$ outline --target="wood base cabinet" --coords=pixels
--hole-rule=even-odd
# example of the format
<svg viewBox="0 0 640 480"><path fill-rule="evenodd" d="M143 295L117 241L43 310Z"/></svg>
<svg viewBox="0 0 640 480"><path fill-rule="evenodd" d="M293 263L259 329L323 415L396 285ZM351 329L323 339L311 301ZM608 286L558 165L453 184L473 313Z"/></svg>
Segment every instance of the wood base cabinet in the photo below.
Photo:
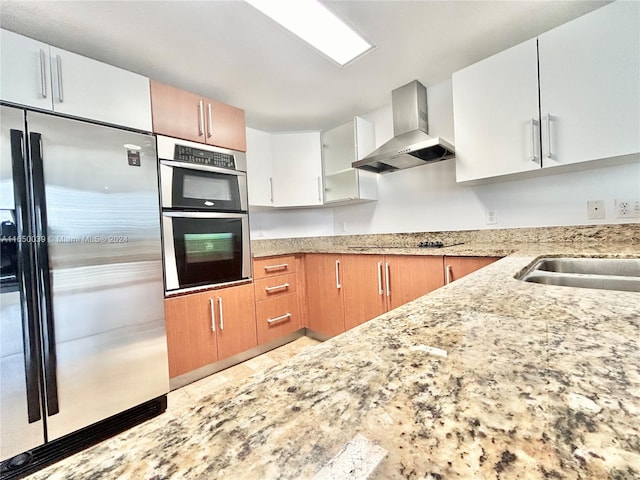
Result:
<svg viewBox="0 0 640 480"><path fill-rule="evenodd" d="M444 259L444 264L445 284L448 284L463 277L500 259L502 257L467 257L445 256Z"/></svg>
<svg viewBox="0 0 640 480"><path fill-rule="evenodd" d="M169 363L169 373L172 378L231 356L257 346L257 338L255 322L255 303L253 285L247 284L238 286L169 298L165 299L165 310Z"/></svg>
<svg viewBox="0 0 640 480"><path fill-rule="evenodd" d="M329 337L337 335L345 331L343 298L344 298L341 281L341 265L342 255L322 254L307 254L305 258L307 311L307 327L313 331Z"/></svg>
<svg viewBox="0 0 640 480"><path fill-rule="evenodd" d="M367 255L363 254L344 255L309 254L306 256L307 284L308 326L313 331L329 336L334 336L440 287L444 284L442 256Z"/></svg>
<svg viewBox="0 0 640 480"><path fill-rule="evenodd" d="M246 151L245 115L244 110L165 84L152 80L150 84L151 92L151 105L153 124L153 133L165 135L235 150Z"/></svg>
<svg viewBox="0 0 640 480"><path fill-rule="evenodd" d="M300 276L298 266L299 260L294 256L280 256L254 260L254 283L256 303L256 321L258 344L264 344L294 332L302 328L303 324L301 313L299 291L298 285Z"/></svg>

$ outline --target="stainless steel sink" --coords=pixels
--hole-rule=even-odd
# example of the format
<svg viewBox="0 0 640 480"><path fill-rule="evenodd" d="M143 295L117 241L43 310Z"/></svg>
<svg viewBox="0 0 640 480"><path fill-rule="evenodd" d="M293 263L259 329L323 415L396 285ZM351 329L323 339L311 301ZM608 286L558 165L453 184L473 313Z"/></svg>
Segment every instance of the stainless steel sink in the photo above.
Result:
<svg viewBox="0 0 640 480"><path fill-rule="evenodd" d="M586 288L640 292L640 259L585 258L545 258L537 260L520 275L516 277L521 280L540 284Z"/></svg>

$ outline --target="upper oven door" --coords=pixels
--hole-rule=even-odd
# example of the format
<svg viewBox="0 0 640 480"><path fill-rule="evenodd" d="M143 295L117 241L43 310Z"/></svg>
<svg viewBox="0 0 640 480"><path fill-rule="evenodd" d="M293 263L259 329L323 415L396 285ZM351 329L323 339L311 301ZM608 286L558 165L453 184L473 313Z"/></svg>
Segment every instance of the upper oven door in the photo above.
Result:
<svg viewBox="0 0 640 480"><path fill-rule="evenodd" d="M243 172L171 161L161 160L160 169L162 200L162 208L169 209L205 210L227 212L247 212L247 189L246 174Z"/></svg>

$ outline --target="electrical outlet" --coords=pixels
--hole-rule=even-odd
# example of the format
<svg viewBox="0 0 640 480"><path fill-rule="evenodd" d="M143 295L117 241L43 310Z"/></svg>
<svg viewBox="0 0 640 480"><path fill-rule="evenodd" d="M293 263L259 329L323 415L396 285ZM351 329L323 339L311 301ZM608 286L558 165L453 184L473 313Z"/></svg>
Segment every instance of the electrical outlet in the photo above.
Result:
<svg viewBox="0 0 640 480"><path fill-rule="evenodd" d="M594 200L590 201L587 201L587 219L605 219L605 214L604 201L602 200Z"/></svg>
<svg viewBox="0 0 640 480"><path fill-rule="evenodd" d="M487 210L485 213L486 220L486 224L489 225L493 225L498 223L497 220L497 211L495 210Z"/></svg>
<svg viewBox="0 0 640 480"><path fill-rule="evenodd" d="M615 199L615 209L617 218L640 218L640 200L631 201L629 200Z"/></svg>

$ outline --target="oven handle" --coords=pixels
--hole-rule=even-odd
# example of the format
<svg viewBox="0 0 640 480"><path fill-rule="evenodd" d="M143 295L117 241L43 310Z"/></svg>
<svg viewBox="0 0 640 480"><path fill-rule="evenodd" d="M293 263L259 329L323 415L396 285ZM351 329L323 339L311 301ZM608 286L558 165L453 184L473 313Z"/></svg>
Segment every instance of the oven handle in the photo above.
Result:
<svg viewBox="0 0 640 480"><path fill-rule="evenodd" d="M192 170L196 170L238 176L242 176L246 177L247 173L243 171L225 168L208 166L195 164L176 161L174 160L160 159L160 164L165 165L176 168L182 168Z"/></svg>
<svg viewBox="0 0 640 480"><path fill-rule="evenodd" d="M238 213L206 212L179 211L177 210L168 210L164 209L162 213L163 217L182 218L190 218L213 219L241 219L248 218L248 214L244 213Z"/></svg>

